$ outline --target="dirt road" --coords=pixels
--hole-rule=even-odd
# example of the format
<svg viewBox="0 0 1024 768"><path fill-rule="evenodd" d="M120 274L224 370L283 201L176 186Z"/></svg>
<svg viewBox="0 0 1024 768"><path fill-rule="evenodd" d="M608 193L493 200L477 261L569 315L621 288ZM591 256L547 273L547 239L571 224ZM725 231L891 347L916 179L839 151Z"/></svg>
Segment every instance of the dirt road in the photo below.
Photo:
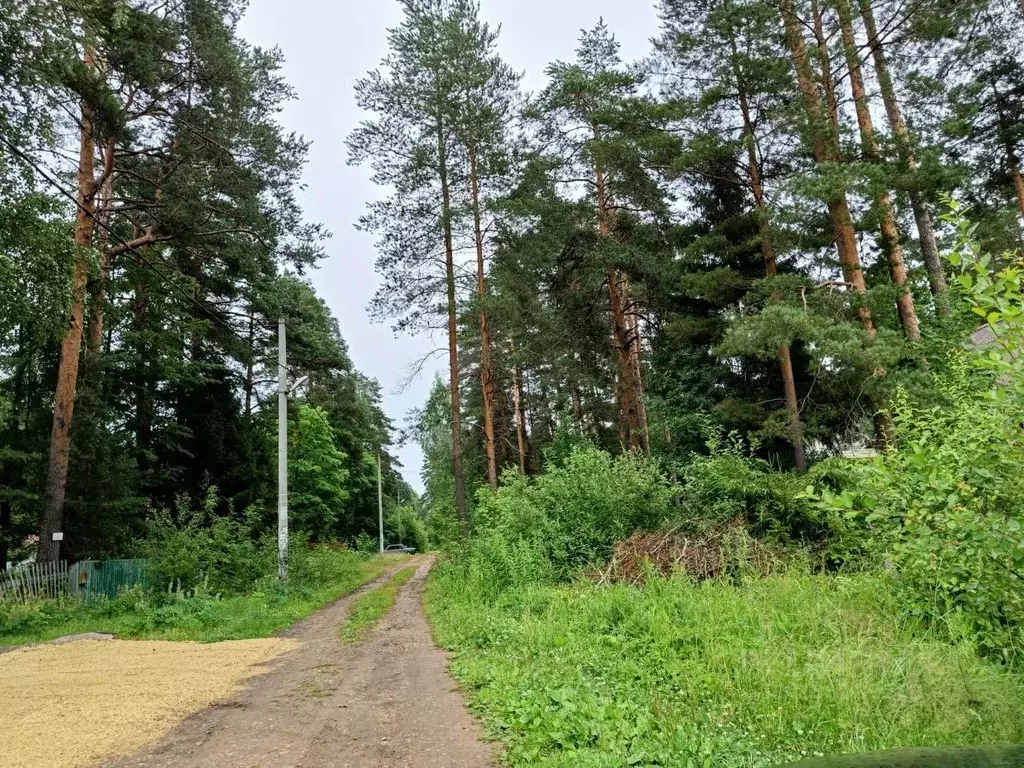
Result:
<svg viewBox="0 0 1024 768"><path fill-rule="evenodd" d="M232 699L193 715L160 740L129 757L106 763L111 768L253 768L260 767L288 768L488 768L494 756L446 671L446 655L434 646L421 603L422 588L434 559L422 555L412 562L418 566L415 576L404 586L392 610L360 645L346 646L339 642L338 631L352 598L342 600L294 628L288 635L301 645L277 661L268 673L253 679Z"/></svg>

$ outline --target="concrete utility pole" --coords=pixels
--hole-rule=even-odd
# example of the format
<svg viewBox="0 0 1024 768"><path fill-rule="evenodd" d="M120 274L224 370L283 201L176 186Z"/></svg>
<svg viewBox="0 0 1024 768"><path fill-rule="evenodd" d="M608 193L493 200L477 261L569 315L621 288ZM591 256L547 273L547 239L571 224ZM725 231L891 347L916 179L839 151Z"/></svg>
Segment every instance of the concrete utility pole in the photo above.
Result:
<svg viewBox="0 0 1024 768"><path fill-rule="evenodd" d="M378 449L377 461L378 477L378 500L379 522L379 540L380 552L383 553L385 548L384 533L383 500L382 484L381 453Z"/></svg>
<svg viewBox="0 0 1024 768"><path fill-rule="evenodd" d="M279 321L278 402L278 489L278 576L283 582L287 577L288 555L288 471L287 460L288 443L288 396L289 392L286 350L286 332L285 321L282 317Z"/></svg>

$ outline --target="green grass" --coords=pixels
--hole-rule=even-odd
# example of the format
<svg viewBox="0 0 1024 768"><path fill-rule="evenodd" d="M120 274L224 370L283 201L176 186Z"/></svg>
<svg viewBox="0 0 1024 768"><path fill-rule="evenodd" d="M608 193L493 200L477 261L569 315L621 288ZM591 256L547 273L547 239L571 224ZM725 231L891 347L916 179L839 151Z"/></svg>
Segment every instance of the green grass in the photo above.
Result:
<svg viewBox="0 0 1024 768"><path fill-rule="evenodd" d="M809 756L907 747L1014 742L1024 741L1024 682L1019 676L980 658L970 644L949 645L900 618L883 577L789 575L756 580L744 585L710 582L698 586L683 578L653 582L645 589L584 584L562 587L535 586L509 592L490 605L474 598L474 582L453 566L444 566L433 574L427 590L427 605L439 642L456 653L451 669L470 692L473 705L492 734L507 745L507 765L570 768L601 768L627 765L708 768L764 768Z"/></svg>
<svg viewBox="0 0 1024 768"><path fill-rule="evenodd" d="M348 644L361 642L376 623L387 614L393 605L400 589L415 574L416 568L410 567L400 571L385 584L370 591L356 599L347 614L345 623L339 633L341 641Z"/></svg>
<svg viewBox="0 0 1024 768"><path fill-rule="evenodd" d="M298 574L291 584L281 585L272 577L261 580L252 594L228 597L202 596L182 597L131 590L113 599L82 603L74 601L46 601L25 605L0 605L0 646L49 641L58 637L86 632L105 632L131 639L152 639L209 642L268 637L308 616L326 604L355 590L402 561L392 556L364 560L346 552L324 552L306 575Z"/></svg>

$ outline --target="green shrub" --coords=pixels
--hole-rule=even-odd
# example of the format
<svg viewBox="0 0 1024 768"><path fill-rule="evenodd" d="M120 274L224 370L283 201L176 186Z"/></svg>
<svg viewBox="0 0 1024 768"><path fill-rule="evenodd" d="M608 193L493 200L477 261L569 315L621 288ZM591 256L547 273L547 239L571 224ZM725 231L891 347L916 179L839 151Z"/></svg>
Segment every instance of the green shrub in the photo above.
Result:
<svg viewBox="0 0 1024 768"><path fill-rule="evenodd" d="M987 322L991 343L978 349L969 343L950 351L948 368L934 376L934 396L916 399L901 390L895 402L896 447L874 461L863 464L846 487L819 490L822 509L843 514L859 530L863 548L895 569L894 583L909 610L947 628L951 636L976 635L983 650L1012 661L1024 650L1024 426L1024 275L1010 253L998 261L1012 265L995 270L996 260L980 250L973 227L954 204L945 219L957 227L958 239L949 261L958 273L956 284L966 310Z"/></svg>
<svg viewBox="0 0 1024 768"><path fill-rule="evenodd" d="M376 553L380 550L379 538L373 536L363 531L356 538L355 543L355 547L358 552L368 556Z"/></svg>
<svg viewBox="0 0 1024 768"><path fill-rule="evenodd" d="M575 449L557 465L550 466L545 473L535 478L526 478L516 471L506 473L501 487L495 492L485 489L479 492L475 517L476 553L500 553L504 560L524 566L522 556L512 550L525 549L529 554L526 558L534 568L537 558L548 560L555 574L564 578L582 567L603 561L616 543L636 530L657 528L671 516L673 490L654 462L630 453L616 457L592 447Z"/></svg>
<svg viewBox="0 0 1024 768"><path fill-rule="evenodd" d="M26 603L14 602L0 602L0 636L29 634L61 620L74 613L80 604L70 599L38 600Z"/></svg>
<svg viewBox="0 0 1024 768"><path fill-rule="evenodd" d="M418 552L427 552L430 547L426 524L412 505L399 506L385 517L386 544L401 543L414 546Z"/></svg>
<svg viewBox="0 0 1024 768"><path fill-rule="evenodd" d="M762 460L731 451L717 453L710 456L696 456L678 472L681 486L680 499L682 522L700 526L736 519L746 520L753 534L797 541L819 541L833 532L819 512L805 498L806 478L796 474L778 471Z"/></svg>
<svg viewBox="0 0 1024 768"><path fill-rule="evenodd" d="M366 562L369 558L364 553L324 546L301 546L298 541L293 541L290 550L289 573L289 583L293 588L302 587L315 588L324 584L337 583L343 580L352 572L358 569L360 563Z"/></svg>
<svg viewBox="0 0 1024 768"><path fill-rule="evenodd" d="M894 582L910 612L947 625L955 634L965 628L978 633L984 649L1009 659L1024 650L1024 593L1021 589L1024 564L1024 445L1021 433L1024 410L978 393L976 380L963 367L937 384L949 399L945 405L919 409L905 393L898 396L895 411L898 448L864 465L854 489L821 492L822 506L845 513L852 522L860 525L872 547L894 567L898 575Z"/></svg>
<svg viewBox="0 0 1024 768"><path fill-rule="evenodd" d="M210 488L201 505L194 508L186 497L180 498L174 510L156 510L150 524L148 535L142 546L144 556L150 560L150 578L155 589L192 591L202 589L214 594L241 594L249 590L258 579L276 569L276 538L259 535L259 510L249 509L241 518L219 516L214 513L218 502L216 488Z"/></svg>
<svg viewBox="0 0 1024 768"><path fill-rule="evenodd" d="M806 497L807 477L794 472L783 472L755 455L753 448L735 433L725 434L721 427L709 423L705 425L709 455L693 455L686 464L676 467L675 475L680 479L678 522L697 529L717 526L736 520L745 520L753 536L773 538L783 543L796 542L825 542L837 534L833 520Z"/></svg>

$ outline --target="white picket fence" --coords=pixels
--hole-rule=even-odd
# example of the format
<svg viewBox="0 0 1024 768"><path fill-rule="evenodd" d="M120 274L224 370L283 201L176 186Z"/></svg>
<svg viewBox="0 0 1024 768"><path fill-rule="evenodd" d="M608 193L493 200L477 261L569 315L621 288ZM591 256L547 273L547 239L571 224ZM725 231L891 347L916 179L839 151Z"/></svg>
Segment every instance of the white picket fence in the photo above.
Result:
<svg viewBox="0 0 1024 768"><path fill-rule="evenodd" d="M22 566L10 571L0 571L0 602L26 602L40 598L55 598L68 595L70 590L69 564L66 560L57 562L37 563Z"/></svg>

